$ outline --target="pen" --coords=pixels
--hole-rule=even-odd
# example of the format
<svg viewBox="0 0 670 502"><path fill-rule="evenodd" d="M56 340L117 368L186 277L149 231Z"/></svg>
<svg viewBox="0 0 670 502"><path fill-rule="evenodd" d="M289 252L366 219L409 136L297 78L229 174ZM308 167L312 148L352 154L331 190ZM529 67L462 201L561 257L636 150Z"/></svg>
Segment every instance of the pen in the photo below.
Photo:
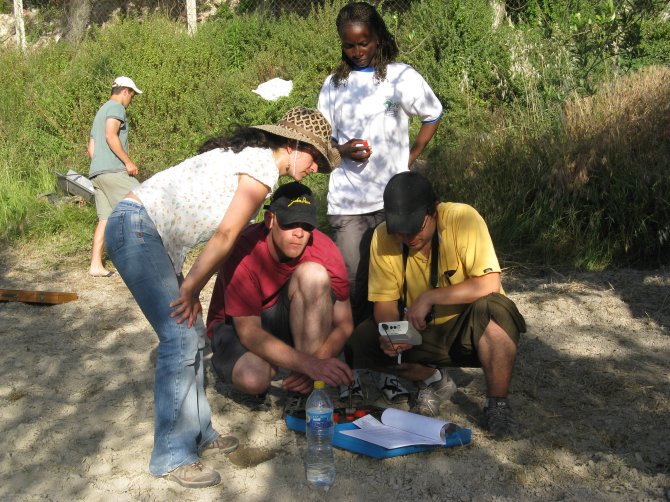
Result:
<svg viewBox="0 0 670 502"><path fill-rule="evenodd" d="M401 356L402 352L397 349L392 340L387 330L389 326L385 323L381 323L380 325L386 335L388 340L391 345L392 349L397 353L397 365L401 365ZM408 309L405 309L405 313L406 311Z"/></svg>

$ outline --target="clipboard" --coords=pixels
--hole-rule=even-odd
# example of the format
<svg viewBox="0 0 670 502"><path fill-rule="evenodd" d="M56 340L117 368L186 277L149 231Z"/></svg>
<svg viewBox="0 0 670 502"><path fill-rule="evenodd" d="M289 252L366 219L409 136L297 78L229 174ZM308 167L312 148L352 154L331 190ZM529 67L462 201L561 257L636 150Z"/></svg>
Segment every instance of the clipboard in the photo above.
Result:
<svg viewBox="0 0 670 502"><path fill-rule="evenodd" d="M466 445L470 443L472 434L471 430L463 427L447 436L444 444L436 445L414 445L390 449L341 433L347 430L354 430L358 428L352 421L343 423L336 423L333 438L333 446L342 449L367 456L376 459L383 459L406 455L443 448L447 448ZM286 414L285 423L289 429L304 434L306 429L304 411L294 414ZM369 407L370 413L374 415L379 413L384 408ZM335 411L344 411L336 409Z"/></svg>

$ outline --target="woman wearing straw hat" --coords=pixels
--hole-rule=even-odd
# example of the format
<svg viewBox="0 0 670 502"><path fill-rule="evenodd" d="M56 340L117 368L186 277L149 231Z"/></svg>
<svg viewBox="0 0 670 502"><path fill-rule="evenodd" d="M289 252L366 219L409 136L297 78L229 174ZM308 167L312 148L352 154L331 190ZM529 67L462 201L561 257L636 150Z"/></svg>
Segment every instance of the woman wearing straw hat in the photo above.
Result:
<svg viewBox="0 0 670 502"><path fill-rule="evenodd" d="M228 256L240 232L254 215L282 174L298 180L316 171L328 172L340 162L339 154L330 145L331 127L319 111L305 108L295 108L286 113L277 124L238 128L232 135L208 140L197 155L148 179L119 203L109 218L104 238L110 258L158 336L159 341L154 385L155 419L154 445L149 470L155 476L166 476L187 487L210 486L221 482L218 472L200 463L199 458L208 453L234 451L239 441L233 436L220 436L213 428L203 383L203 349L205 345L205 332L198 295L215 270ZM181 272L188 251L202 242L207 242L184 280Z"/></svg>

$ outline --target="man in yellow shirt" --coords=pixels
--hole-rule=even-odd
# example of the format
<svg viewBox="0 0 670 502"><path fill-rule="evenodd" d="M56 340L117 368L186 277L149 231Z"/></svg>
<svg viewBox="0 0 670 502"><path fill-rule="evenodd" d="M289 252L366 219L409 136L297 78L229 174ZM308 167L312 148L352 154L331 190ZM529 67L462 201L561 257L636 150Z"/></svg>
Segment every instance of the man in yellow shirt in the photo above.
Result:
<svg viewBox="0 0 670 502"><path fill-rule="evenodd" d="M374 318L359 325L350 339L354 367L392 372L415 383L419 390L409 411L429 416L438 416L440 407L456 390L456 386L445 371L444 366L482 367L487 385L487 397L484 407L485 427L497 438L513 435L516 427L507 398L520 333L525 332L525 322L513 302L506 297L501 286L499 264L485 221L470 205L455 203L439 203L429 181L417 172L402 172L391 178L384 192L385 222L376 227L371 244L368 297L374 304ZM423 336L421 345L393 344L387 336L381 336L377 325L405 319Z"/></svg>

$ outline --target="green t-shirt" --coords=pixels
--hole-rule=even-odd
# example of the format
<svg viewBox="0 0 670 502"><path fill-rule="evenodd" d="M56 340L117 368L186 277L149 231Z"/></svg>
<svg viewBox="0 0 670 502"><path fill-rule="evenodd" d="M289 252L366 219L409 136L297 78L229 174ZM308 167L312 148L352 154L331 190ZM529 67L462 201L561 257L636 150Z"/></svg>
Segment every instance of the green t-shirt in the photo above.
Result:
<svg viewBox="0 0 670 502"><path fill-rule="evenodd" d="M90 132L90 136L94 142L94 154L90 164L89 177L93 177L103 173L125 171L125 165L112 151L107 143L105 136L105 127L107 119L111 118L120 121L119 137L123 148L126 153L128 152L128 133L129 127L126 118L126 109L122 104L110 99L97 112Z"/></svg>

